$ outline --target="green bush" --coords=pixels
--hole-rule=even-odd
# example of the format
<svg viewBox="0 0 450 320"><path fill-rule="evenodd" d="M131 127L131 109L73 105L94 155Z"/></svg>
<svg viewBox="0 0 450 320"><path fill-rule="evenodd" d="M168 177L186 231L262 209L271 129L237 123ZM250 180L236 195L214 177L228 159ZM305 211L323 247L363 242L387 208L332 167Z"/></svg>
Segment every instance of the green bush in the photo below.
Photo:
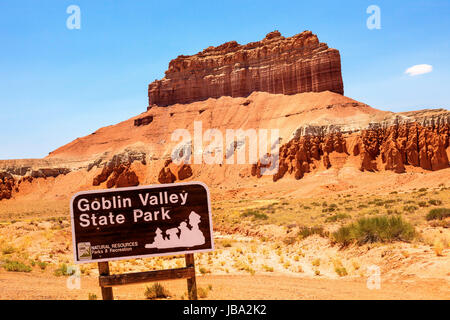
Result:
<svg viewBox="0 0 450 320"><path fill-rule="evenodd" d="M411 205L407 206L405 206L403 207L403 211L410 213L411 213L415 212L418 208L418 207Z"/></svg>
<svg viewBox="0 0 450 320"><path fill-rule="evenodd" d="M75 270L71 270L70 272L68 266L64 263L63 263L54 271L54 275L57 276L70 276L74 274L75 272Z"/></svg>
<svg viewBox="0 0 450 320"><path fill-rule="evenodd" d="M251 210L249 209L242 213L241 212L241 217L253 217L254 219L267 220L268 218L268 216L264 213L260 213L254 210Z"/></svg>
<svg viewBox="0 0 450 320"><path fill-rule="evenodd" d="M329 234L325 231L324 231L323 227L319 226L317 227L302 227L298 233L298 236L302 239L304 239L315 234L317 234L321 236L322 237L327 237L328 235Z"/></svg>
<svg viewBox="0 0 450 320"><path fill-rule="evenodd" d="M448 208L436 208L438 209L433 209L427 214L426 219L427 221L434 220L442 220L446 218L450 217L450 209Z"/></svg>
<svg viewBox="0 0 450 320"><path fill-rule="evenodd" d="M24 264L24 263L17 261L13 261L6 259L8 260L4 260L3 267L6 271L15 272L31 272L32 270L33 269L29 266Z"/></svg>
<svg viewBox="0 0 450 320"><path fill-rule="evenodd" d="M329 206L331 207L326 207L323 209L322 210L323 213L332 212L336 211L336 207Z"/></svg>
<svg viewBox="0 0 450 320"><path fill-rule="evenodd" d="M345 267L341 266L337 266L335 267L335 271L340 277L347 276L348 274L348 273Z"/></svg>
<svg viewBox="0 0 450 320"><path fill-rule="evenodd" d="M427 207L427 205L428 207L427 202L423 201L421 201L417 204L421 207Z"/></svg>
<svg viewBox="0 0 450 320"><path fill-rule="evenodd" d="M399 240L404 241L408 241L414 238L415 234L415 230L413 226L405 221L399 216L385 216L379 217L361 218L355 223L342 227L332 234L334 241L344 246L356 241L360 245L367 243L380 242L387 242Z"/></svg>
<svg viewBox="0 0 450 320"><path fill-rule="evenodd" d="M166 298L170 296L170 294L159 282L155 283L151 286L149 287L147 286L145 291L144 294L146 298L147 299L151 299Z"/></svg>
<svg viewBox="0 0 450 320"><path fill-rule="evenodd" d="M442 205L442 201L440 200L436 200L432 199L427 202L431 205L437 206L440 205Z"/></svg>

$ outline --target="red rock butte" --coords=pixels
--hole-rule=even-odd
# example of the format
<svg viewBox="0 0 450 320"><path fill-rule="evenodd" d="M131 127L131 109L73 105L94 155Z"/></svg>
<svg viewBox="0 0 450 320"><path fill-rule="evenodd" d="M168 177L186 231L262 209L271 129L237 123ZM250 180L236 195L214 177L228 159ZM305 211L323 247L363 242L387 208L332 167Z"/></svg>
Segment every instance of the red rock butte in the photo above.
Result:
<svg viewBox="0 0 450 320"><path fill-rule="evenodd" d="M289 95L306 92L316 92L329 91L344 95L344 90L341 69L340 54L338 50L330 48L324 43L320 43L317 36L310 31L306 31L291 37L285 38L277 30L266 35L263 40L242 45L234 41L228 42L216 47L210 47L192 56L186 56L182 55L171 61L163 79L152 82L149 86L148 91L149 105L167 106L179 103L184 104L225 96L238 97L245 97L256 91Z"/></svg>

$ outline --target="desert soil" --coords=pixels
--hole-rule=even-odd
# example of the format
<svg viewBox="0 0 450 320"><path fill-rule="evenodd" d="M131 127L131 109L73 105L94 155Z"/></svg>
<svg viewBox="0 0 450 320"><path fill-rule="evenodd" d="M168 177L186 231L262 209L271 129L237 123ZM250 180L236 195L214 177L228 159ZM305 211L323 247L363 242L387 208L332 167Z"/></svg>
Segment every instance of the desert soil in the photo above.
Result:
<svg viewBox="0 0 450 320"><path fill-rule="evenodd" d="M391 282L381 282L381 289L367 289L366 279L319 279L303 278L279 275L206 275L197 277L198 287L212 286L206 299L230 300L237 299L285 299L289 300L306 299L450 299L450 283L435 279L407 280ZM89 293L94 293L101 299L101 294L96 277L81 277L81 289L68 290L66 285L67 277L57 277L47 273L38 274L10 273L0 270L0 299L88 299ZM145 299L144 294L146 285L139 284L114 288L115 299ZM168 299L180 299L186 289L186 282L182 280L178 280L163 283L172 296Z"/></svg>

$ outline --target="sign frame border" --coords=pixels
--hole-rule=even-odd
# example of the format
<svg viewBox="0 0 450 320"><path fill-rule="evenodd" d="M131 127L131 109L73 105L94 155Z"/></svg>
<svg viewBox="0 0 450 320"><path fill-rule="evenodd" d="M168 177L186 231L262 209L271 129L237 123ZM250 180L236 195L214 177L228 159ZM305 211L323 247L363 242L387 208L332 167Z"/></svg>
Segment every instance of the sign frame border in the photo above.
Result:
<svg viewBox="0 0 450 320"><path fill-rule="evenodd" d="M212 219L210 192L208 186L204 183L200 181L193 181L189 182L185 182L165 184L158 184L138 186L133 187L117 188L82 191L75 193L70 200L70 213L72 237L72 243L74 262L76 264L96 263L103 262L124 260L148 258L164 256L190 254L214 251L214 241ZM184 185L200 185L205 188L207 195L207 200L209 217L209 221L211 241L211 248L207 249L190 250L171 253L171 252L144 255L97 259L93 260L92 259L80 261L77 257L77 251L75 237L75 227L73 209L73 203L75 198L80 195L104 192L104 193L122 191L128 191L144 189L152 189L175 186L182 186Z"/></svg>

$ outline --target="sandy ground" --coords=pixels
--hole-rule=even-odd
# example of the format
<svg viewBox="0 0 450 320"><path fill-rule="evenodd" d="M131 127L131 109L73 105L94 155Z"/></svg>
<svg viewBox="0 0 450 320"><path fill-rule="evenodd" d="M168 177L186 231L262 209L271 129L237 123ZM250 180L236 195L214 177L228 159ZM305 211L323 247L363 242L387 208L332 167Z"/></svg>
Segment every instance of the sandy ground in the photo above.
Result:
<svg viewBox="0 0 450 320"><path fill-rule="evenodd" d="M321 279L301 278L278 275L233 275L229 276L208 275L197 277L198 287L213 286L206 299L220 300L249 299L283 299L287 300L308 299L443 299L450 300L450 283L446 281L429 279L418 279L411 281L381 282L381 288L372 290L367 289L366 279ZM94 293L101 299L101 293L96 277L81 277L81 289L68 290L66 285L67 277L58 277L44 273L40 274L8 273L0 270L0 299L88 299L89 293ZM114 293L115 299L144 299L145 284L115 287ZM180 299L186 289L186 282L182 280L177 280L163 283L172 295L170 299Z"/></svg>

